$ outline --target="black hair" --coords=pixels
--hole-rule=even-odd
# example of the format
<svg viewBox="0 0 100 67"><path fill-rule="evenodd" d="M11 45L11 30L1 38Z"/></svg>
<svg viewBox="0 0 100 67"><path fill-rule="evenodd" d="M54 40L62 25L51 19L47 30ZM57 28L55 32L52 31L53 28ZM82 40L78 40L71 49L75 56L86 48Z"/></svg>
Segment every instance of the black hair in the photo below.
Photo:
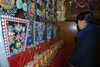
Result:
<svg viewBox="0 0 100 67"><path fill-rule="evenodd" d="M86 11L84 12L83 12L79 14L78 15L76 19L76 22L78 22L78 20L84 20L89 24L93 24L95 21L93 13L89 12L90 11Z"/></svg>

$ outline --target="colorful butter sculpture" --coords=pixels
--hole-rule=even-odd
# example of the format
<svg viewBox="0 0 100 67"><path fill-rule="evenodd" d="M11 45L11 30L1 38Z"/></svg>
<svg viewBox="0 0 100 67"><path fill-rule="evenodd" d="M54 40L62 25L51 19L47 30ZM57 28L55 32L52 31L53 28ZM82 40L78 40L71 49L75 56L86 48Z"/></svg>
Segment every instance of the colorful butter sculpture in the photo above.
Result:
<svg viewBox="0 0 100 67"><path fill-rule="evenodd" d="M28 34L29 21L27 20L22 19L14 17L13 17L2 15L1 18L2 19L1 22L2 26L1 26L3 33L2 31L3 36L0 36L0 38L3 38L3 41L1 41L5 44L3 44L5 47L6 52L7 56L8 57L15 56L13 55L19 54L19 53L24 51L26 47L27 34Z"/></svg>
<svg viewBox="0 0 100 67"><path fill-rule="evenodd" d="M34 25L35 29L34 27L35 31L34 30L35 34L34 32L35 39L34 37L35 40L34 42L36 42L34 44L38 45L40 43L45 39L45 24L42 22L37 22L35 21L34 23L35 27Z"/></svg>
<svg viewBox="0 0 100 67"><path fill-rule="evenodd" d="M36 13L36 4L35 0L34 1L28 0L27 1L27 9L24 13L25 18L30 20L32 23L35 19L37 14ZM25 8L24 7L24 9L25 9Z"/></svg>
<svg viewBox="0 0 100 67"><path fill-rule="evenodd" d="M57 16L58 14L57 19L59 21L64 21L66 19L65 14L66 10L66 6L64 4L65 0L58 0L57 3Z"/></svg>

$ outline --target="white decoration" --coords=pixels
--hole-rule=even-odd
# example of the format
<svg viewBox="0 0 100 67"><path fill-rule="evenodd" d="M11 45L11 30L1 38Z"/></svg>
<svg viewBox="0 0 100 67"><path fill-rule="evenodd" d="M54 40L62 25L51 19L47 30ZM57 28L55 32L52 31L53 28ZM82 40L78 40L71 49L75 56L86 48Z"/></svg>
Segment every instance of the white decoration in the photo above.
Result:
<svg viewBox="0 0 100 67"><path fill-rule="evenodd" d="M26 11L27 11L27 7L28 8L26 3L23 3L23 10Z"/></svg>

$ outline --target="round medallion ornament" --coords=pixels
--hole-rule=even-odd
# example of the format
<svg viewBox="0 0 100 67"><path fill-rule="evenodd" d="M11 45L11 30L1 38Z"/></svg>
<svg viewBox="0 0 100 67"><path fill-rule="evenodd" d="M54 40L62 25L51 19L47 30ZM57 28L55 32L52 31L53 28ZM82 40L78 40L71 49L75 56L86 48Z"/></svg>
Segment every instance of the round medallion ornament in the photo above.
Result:
<svg viewBox="0 0 100 67"><path fill-rule="evenodd" d="M35 19L36 15L36 2L34 1L29 0L25 3L27 3L27 12L26 9L24 14L26 19L30 19L28 20L33 21Z"/></svg>
<svg viewBox="0 0 100 67"><path fill-rule="evenodd" d="M14 16L17 11L17 7L15 5L15 0L0 0L0 7L1 5L0 10L0 16L1 14L4 15Z"/></svg>

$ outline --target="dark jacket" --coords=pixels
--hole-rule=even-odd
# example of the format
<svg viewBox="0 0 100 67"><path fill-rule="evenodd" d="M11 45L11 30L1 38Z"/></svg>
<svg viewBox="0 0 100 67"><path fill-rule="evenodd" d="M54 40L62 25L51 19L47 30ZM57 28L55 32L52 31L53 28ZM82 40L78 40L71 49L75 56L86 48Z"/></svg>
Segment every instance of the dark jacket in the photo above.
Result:
<svg viewBox="0 0 100 67"><path fill-rule="evenodd" d="M75 51L70 61L71 64L75 66L73 67L95 67L95 62L96 48L96 35L95 37L96 34L95 29L91 27L91 28L88 27L86 28L80 32L78 34L76 37L77 41L77 45L76 46Z"/></svg>

